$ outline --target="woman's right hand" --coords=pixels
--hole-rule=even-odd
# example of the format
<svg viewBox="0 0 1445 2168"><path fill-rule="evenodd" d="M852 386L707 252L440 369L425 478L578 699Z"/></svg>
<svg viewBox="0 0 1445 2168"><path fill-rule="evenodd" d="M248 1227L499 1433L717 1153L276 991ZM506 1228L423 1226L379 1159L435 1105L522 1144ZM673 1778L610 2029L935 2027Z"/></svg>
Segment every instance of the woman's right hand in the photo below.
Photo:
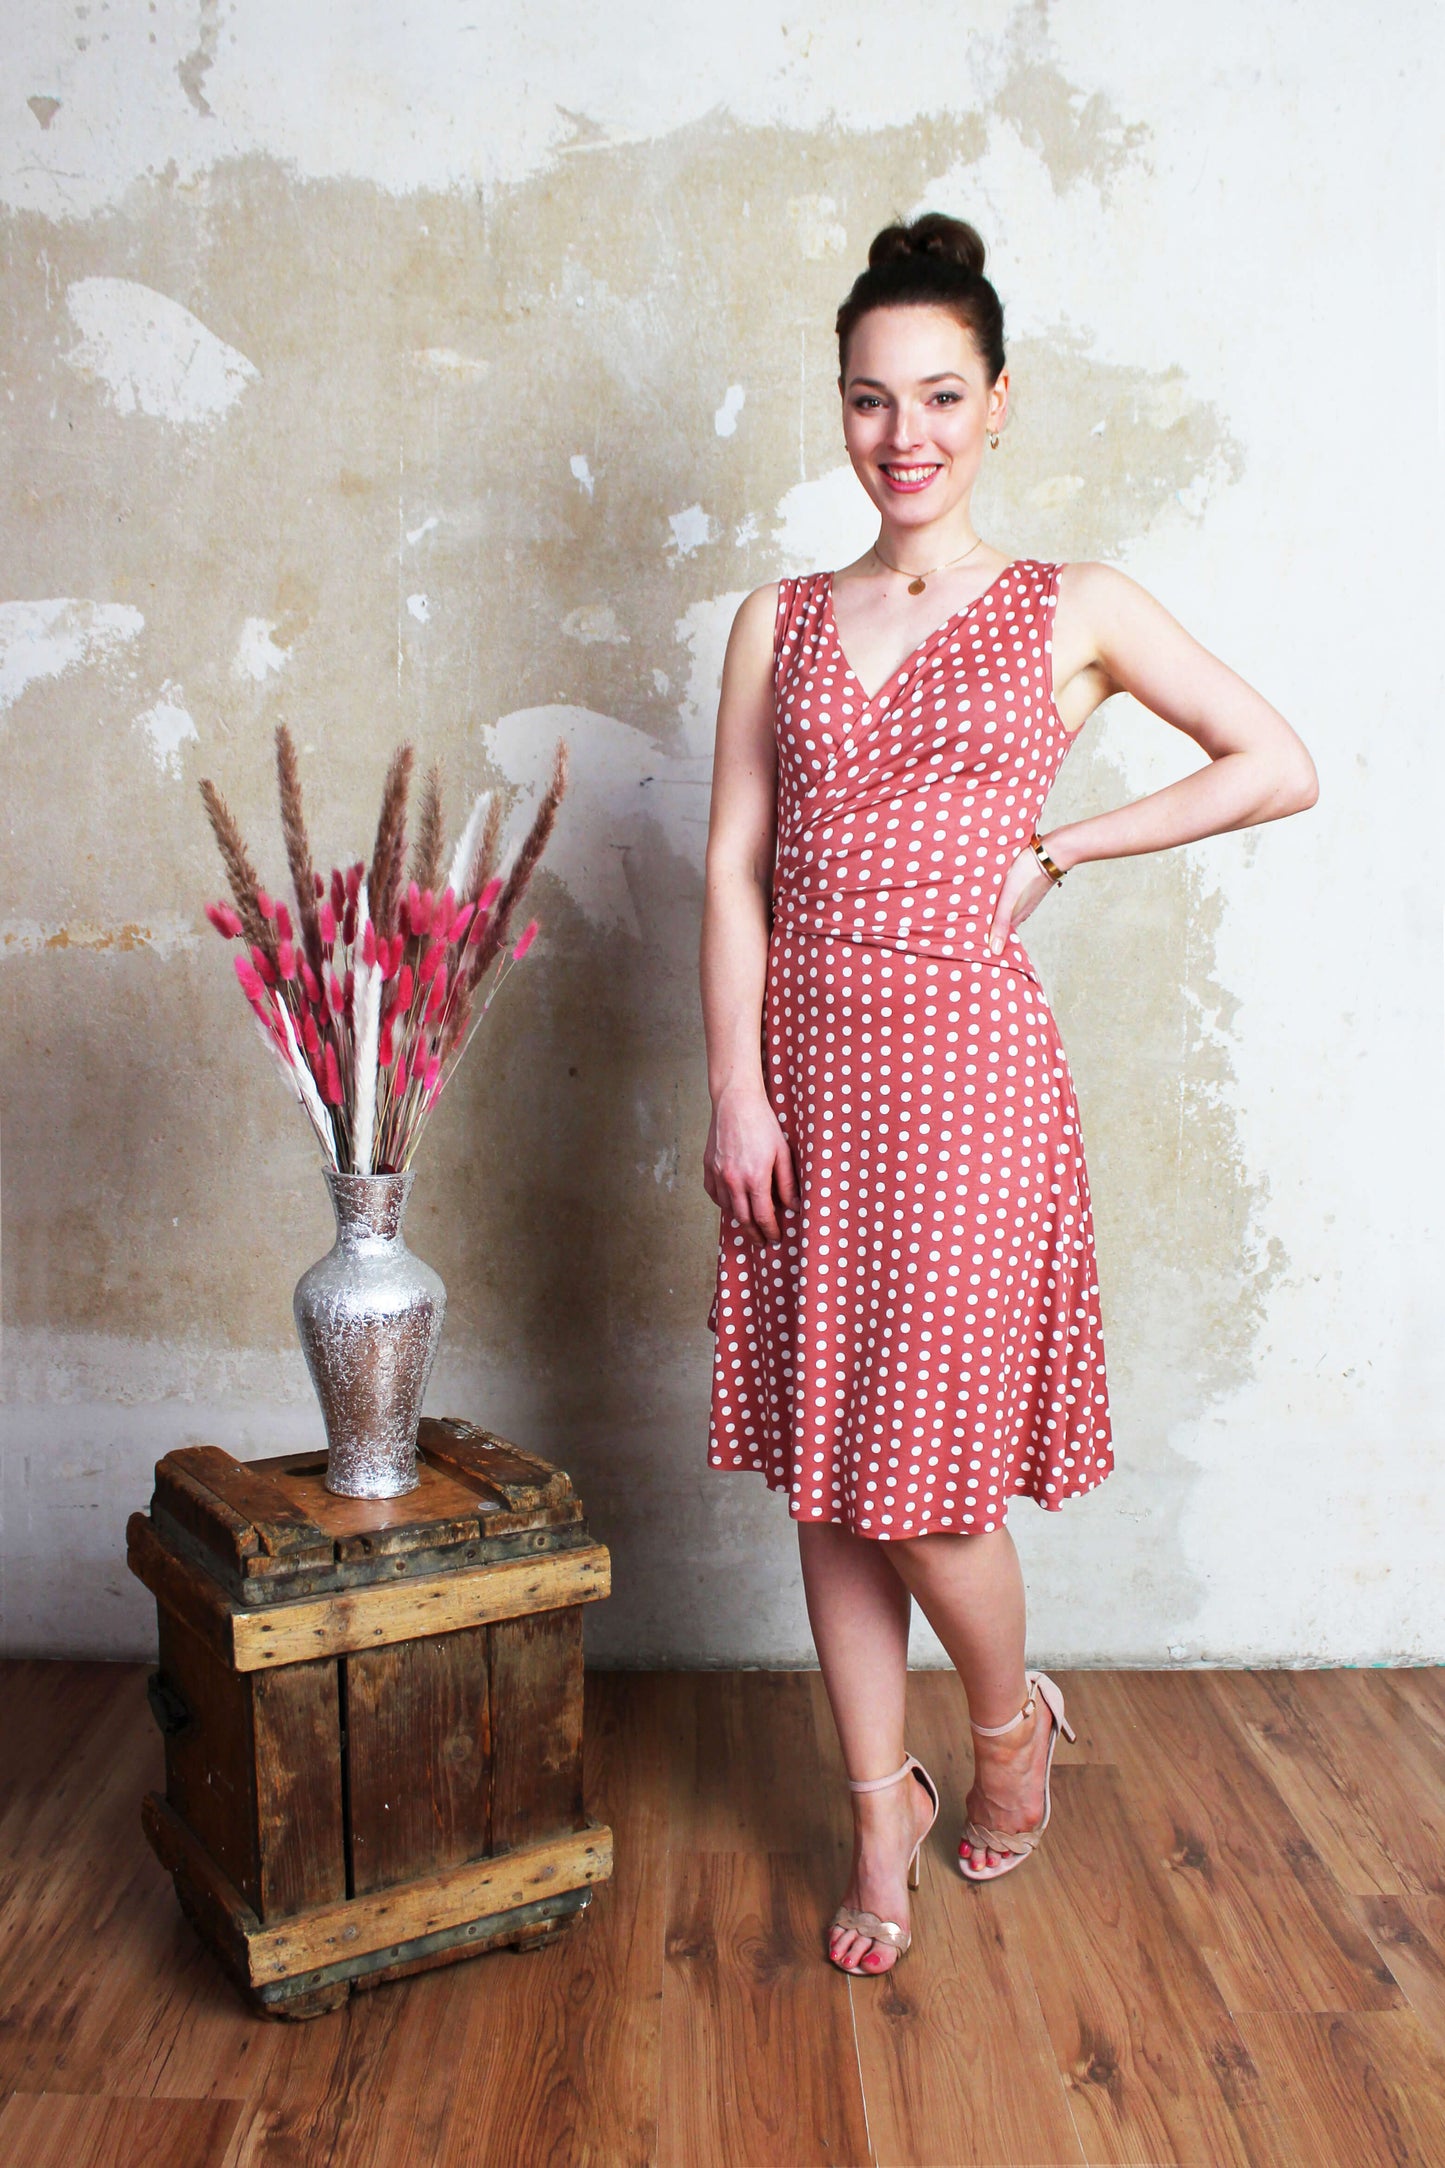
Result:
<svg viewBox="0 0 1445 2168"><path fill-rule="evenodd" d="M714 1106L704 1157L704 1186L712 1201L737 1220L747 1238L759 1245L780 1241L779 1211L796 1205L798 1189L791 1149L764 1090L757 1088L725 1090Z"/></svg>

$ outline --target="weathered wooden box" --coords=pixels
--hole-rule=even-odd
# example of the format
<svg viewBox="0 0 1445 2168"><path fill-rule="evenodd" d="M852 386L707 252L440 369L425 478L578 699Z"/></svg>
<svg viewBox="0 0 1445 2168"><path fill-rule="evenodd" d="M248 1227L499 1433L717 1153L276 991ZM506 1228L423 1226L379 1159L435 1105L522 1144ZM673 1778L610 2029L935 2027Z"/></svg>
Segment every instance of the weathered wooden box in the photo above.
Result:
<svg viewBox="0 0 1445 2168"><path fill-rule="evenodd" d="M152 1509L129 1520L129 1565L157 1598L161 1655L149 1699L165 1739L166 1793L145 1798L143 1826L194 1926L257 2008L272 2016L314 2016L358 1989L491 1948L532 1946L572 1927L611 1866L611 1831L587 1820L582 1794L583 1605L609 1594L609 1552L592 1538L565 1473L466 1422L426 1419L420 1431L421 1486L396 1501L341 1500L324 1490L322 1453L241 1463L214 1447L175 1450L158 1463Z"/></svg>

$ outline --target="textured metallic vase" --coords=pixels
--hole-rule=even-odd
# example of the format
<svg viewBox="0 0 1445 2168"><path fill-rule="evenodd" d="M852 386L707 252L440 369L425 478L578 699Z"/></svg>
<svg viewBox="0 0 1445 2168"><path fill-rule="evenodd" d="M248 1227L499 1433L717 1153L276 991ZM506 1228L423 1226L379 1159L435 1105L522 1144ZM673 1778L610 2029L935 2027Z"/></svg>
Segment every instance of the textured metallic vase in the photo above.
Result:
<svg viewBox="0 0 1445 2168"><path fill-rule="evenodd" d="M322 1409L328 1441L327 1489L342 1496L382 1498L404 1494L417 1486L416 1438L425 1389L442 1330L447 1295L441 1277L408 1251L401 1230L413 1174L365 1176L325 1171L336 1219L337 1243L298 1282L292 1302L297 1329Z"/></svg>

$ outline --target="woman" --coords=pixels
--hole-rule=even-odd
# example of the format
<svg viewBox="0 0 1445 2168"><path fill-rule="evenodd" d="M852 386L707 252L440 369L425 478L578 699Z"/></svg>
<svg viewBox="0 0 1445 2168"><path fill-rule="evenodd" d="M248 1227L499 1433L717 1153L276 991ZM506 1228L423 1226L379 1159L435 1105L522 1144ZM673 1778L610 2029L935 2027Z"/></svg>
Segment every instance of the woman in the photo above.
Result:
<svg viewBox="0 0 1445 2168"><path fill-rule="evenodd" d="M726 653L718 725L701 957L712 1111L704 1183L721 1210L710 1463L756 1470L790 1497L812 1630L855 1801L853 1875L828 1937L831 1961L854 1974L886 1971L909 1946L907 1895L938 1794L903 1742L908 1621L916 1597L963 1681L977 1746L959 1869L976 1881L1020 1866L1047 1824L1052 1751L1068 1723L1054 1682L1025 1668L1025 1590L1005 1514L1013 1495L1055 1510L1108 1475L1112 1452L1089 1194L1073 1085L1053 1019L1016 930L1076 865L1166 848L1308 808L1318 795L1313 762L1287 721L1132 580L1104 564L1012 560L974 531L969 507L979 466L1006 429L1009 395L1001 308L972 227L934 213L880 233L837 319L844 443L881 522L876 544L849 567L760 588L739 609ZM1209 763L1128 806L1039 834L1035 822L1071 743L1100 702L1122 690L1197 741Z"/></svg>

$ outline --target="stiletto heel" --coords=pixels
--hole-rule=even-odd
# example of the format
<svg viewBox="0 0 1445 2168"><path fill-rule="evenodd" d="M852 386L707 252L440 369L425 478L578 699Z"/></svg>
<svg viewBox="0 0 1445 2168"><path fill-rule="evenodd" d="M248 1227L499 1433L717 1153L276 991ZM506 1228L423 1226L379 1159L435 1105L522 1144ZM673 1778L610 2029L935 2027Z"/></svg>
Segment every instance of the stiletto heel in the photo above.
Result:
<svg viewBox="0 0 1445 2168"><path fill-rule="evenodd" d="M901 1781L912 1771L928 1792L934 1808L929 1823L916 1841L907 1866L907 1886L911 1892L919 1887L921 1849L937 1818L940 1803L937 1788L928 1772L914 1756L908 1754L898 1770L883 1778L867 1780L848 1780L850 1790L859 1793L881 1790ZM889 1945L899 1952L897 1963L912 1945L912 1936L897 1923L882 1919L873 1912L844 1904L838 1907L830 1923L828 1933L840 1927ZM836 1968L854 1976L867 1977L881 1976L862 1967L842 1964L829 1953L829 1960Z"/></svg>
<svg viewBox="0 0 1445 2168"><path fill-rule="evenodd" d="M1044 1809L1040 1821L1029 1830L998 1830L968 1817L960 1844L958 1863L960 1873L971 1882L991 1881L1017 1869L1036 1847L1049 1823L1051 1808L1050 1780L1053 1758L1060 1734L1073 1743L1076 1734L1066 1718L1063 1693L1045 1673L1030 1671L1026 1673L1027 1699L1016 1715L1000 1726L985 1726L970 1722L970 1729L982 1736L996 1737L1009 1732L1033 1714L1036 1700L1042 1700L1052 1720L1044 1775ZM1010 1855L996 1867L980 1869L974 1865L974 1856L989 1850ZM969 1844L973 1857L964 1858L962 1844Z"/></svg>

